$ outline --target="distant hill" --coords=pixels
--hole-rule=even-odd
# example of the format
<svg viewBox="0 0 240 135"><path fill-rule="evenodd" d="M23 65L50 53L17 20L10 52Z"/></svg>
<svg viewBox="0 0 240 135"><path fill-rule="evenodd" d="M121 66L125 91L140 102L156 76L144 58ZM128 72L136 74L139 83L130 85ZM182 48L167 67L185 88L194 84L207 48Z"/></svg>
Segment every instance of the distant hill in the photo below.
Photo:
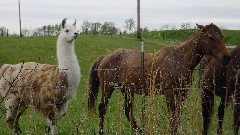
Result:
<svg viewBox="0 0 240 135"><path fill-rule="evenodd" d="M182 42L186 41L186 39L187 39L192 36L192 35L198 31L197 29L189 29L185 30L166 30L158 31L142 32L142 38L146 38L148 39L152 38L157 39L164 41ZM224 35L224 42L228 45L240 45L240 30L222 30Z"/></svg>

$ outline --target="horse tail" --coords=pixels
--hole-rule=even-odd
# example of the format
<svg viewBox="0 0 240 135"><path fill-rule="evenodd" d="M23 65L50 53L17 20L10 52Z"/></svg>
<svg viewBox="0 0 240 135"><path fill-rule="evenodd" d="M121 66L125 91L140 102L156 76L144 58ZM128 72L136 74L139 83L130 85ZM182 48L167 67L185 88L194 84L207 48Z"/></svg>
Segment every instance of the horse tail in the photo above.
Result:
<svg viewBox="0 0 240 135"><path fill-rule="evenodd" d="M99 57L94 63L91 69L89 80L89 93L88 97L89 95L88 100L88 110L91 112L95 112L95 102L96 102L99 89L100 84L98 74L98 67L103 58L103 56L101 57Z"/></svg>

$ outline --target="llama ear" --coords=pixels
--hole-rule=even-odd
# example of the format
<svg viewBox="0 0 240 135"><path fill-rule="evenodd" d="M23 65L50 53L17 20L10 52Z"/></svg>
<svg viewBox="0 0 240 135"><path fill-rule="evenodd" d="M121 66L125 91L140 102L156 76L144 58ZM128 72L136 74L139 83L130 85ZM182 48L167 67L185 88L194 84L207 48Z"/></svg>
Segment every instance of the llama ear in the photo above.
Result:
<svg viewBox="0 0 240 135"><path fill-rule="evenodd" d="M76 25L76 18L73 24L75 27Z"/></svg>
<svg viewBox="0 0 240 135"><path fill-rule="evenodd" d="M62 21L62 27L64 28L65 27L67 18L64 18Z"/></svg>
<svg viewBox="0 0 240 135"><path fill-rule="evenodd" d="M205 28L203 25L200 25L196 23L196 24L198 28L199 29L204 32L205 32L206 29Z"/></svg>

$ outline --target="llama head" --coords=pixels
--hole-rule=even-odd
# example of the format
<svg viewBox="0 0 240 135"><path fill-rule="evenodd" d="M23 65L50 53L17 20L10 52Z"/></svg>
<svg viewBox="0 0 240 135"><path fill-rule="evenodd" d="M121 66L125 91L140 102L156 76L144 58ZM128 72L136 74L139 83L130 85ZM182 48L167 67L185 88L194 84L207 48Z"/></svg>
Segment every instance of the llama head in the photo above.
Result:
<svg viewBox="0 0 240 135"><path fill-rule="evenodd" d="M67 18L66 18L62 20L62 32L60 34L61 38L62 36L66 41L71 42L72 42L77 38L78 34L76 26L76 19L75 22L72 24L66 24L66 22Z"/></svg>

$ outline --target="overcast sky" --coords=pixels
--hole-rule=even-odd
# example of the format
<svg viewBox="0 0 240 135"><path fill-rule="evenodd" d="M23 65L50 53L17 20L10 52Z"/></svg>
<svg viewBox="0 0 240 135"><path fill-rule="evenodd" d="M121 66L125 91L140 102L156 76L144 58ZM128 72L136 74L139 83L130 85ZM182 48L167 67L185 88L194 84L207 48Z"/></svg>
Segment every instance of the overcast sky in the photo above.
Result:
<svg viewBox="0 0 240 135"><path fill-rule="evenodd" d="M117 27L123 29L126 19L132 18L136 21L136 14L137 0L21 0L21 5L22 27L25 28L31 28L40 27L44 25L60 23L63 18L67 17L72 22L76 17L78 25L79 29L84 20L87 20L93 22L100 22L111 21L115 23ZM144 27L146 26L151 29L159 29L162 25L167 24L174 25L179 29L180 24L189 22L193 25L197 23L204 24L215 23L216 25L230 29L240 29L240 0L141 0L141 26ZM8 28L12 32L18 32L19 25L18 18L18 0L0 0L0 27L3 26Z"/></svg>

